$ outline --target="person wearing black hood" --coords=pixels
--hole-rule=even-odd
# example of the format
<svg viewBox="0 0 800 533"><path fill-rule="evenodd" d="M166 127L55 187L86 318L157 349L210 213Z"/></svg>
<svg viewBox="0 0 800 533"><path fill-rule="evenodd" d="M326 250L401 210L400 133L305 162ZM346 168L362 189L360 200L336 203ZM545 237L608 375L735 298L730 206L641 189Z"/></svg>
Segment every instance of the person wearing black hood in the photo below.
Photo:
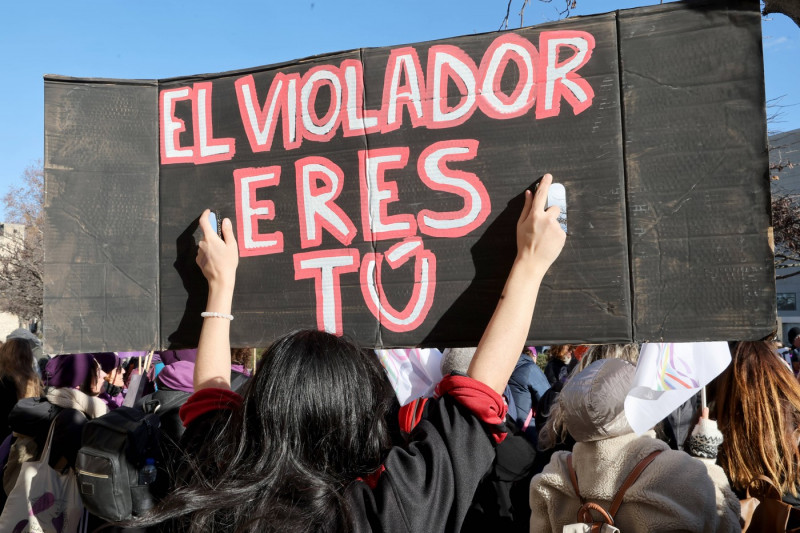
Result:
<svg viewBox="0 0 800 533"><path fill-rule="evenodd" d="M793 356L800 358L800 327L792 327L788 332L787 336L788 344Z"/></svg>

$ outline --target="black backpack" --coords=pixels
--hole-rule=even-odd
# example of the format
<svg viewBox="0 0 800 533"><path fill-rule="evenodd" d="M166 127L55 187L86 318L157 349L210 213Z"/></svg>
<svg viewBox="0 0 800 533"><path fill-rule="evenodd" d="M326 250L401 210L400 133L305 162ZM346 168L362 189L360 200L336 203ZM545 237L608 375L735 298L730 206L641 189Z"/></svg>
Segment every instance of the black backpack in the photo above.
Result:
<svg viewBox="0 0 800 533"><path fill-rule="evenodd" d="M36 398L24 398L18 401L9 413L8 420L8 424L12 431L22 435L35 436L41 436L41 442L37 441L42 447L50 426L57 415L61 412L62 408L50 403L44 396Z"/></svg>
<svg viewBox="0 0 800 533"><path fill-rule="evenodd" d="M153 497L150 484L153 480L141 480L140 475L147 464L156 464L160 461L159 432L160 421L156 414L146 412L140 408L122 406L86 423L83 430L82 445L76 458L76 470L80 492L84 505L90 513L110 522L118 522L142 515L153 506Z"/></svg>

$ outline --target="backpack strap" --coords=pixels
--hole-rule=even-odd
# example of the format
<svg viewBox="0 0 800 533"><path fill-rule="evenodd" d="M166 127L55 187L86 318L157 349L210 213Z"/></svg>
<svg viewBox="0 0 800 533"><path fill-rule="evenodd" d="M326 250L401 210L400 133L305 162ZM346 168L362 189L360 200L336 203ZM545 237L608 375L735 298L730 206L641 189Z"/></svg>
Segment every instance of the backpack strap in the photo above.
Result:
<svg viewBox="0 0 800 533"><path fill-rule="evenodd" d="M569 472L571 482L577 496L582 504L578 511L577 518L578 522L589 524L596 524L590 511L594 510L600 513L605 523L612 525L614 524L613 518L599 505L593 502L585 502L579 491L577 475L572 464L572 454L570 453L567 458L567 465ZM592 531L597 529L593 527Z"/></svg>
<svg viewBox="0 0 800 533"><path fill-rule="evenodd" d="M746 495L747 498L754 497L759 497L781 500L781 495L779 490L769 478L763 475L759 475L752 480L747 486ZM763 489L756 491L751 496L751 489L753 485L759 482L764 482Z"/></svg>
<svg viewBox="0 0 800 533"><path fill-rule="evenodd" d="M605 523L614 526L614 520L602 506L593 502L588 502L583 504L578 513L578 521L582 523L593 525L592 531L595 531L594 525ZM602 522L595 521L591 513L592 509L597 512L602 516Z"/></svg>
<svg viewBox="0 0 800 533"><path fill-rule="evenodd" d="M614 498L610 510L610 516L613 518L616 514L622 502L625 493L638 478L645 469L663 450L658 450L653 452L640 461L626 479Z"/></svg>

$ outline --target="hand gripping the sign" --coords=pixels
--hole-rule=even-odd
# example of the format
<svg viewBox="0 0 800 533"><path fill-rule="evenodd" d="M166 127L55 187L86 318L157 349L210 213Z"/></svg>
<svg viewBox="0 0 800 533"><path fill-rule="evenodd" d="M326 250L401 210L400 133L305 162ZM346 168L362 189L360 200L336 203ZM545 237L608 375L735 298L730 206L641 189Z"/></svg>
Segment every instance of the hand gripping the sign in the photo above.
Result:
<svg viewBox="0 0 800 533"><path fill-rule="evenodd" d="M501 395L524 346L530 326L539 289L542 279L563 248L566 237L557 220L560 210L556 205L545 210L547 194L553 177L546 173L535 193L525 191L525 203L516 228L518 252L500 299L479 344L468 371L470 376L486 384Z"/></svg>
<svg viewBox="0 0 800 533"><path fill-rule="evenodd" d="M208 282L209 288L206 310L211 316L204 319L198 345L198 351L194 374L194 391L210 387L230 389L230 320L222 317L231 315L231 311L236 272L239 260L237 243L234 237L231 221L226 218L222 221L222 231L223 239L219 237L209 221L210 210L206 209L200 217L199 222L204 236L200 242L196 261Z"/></svg>

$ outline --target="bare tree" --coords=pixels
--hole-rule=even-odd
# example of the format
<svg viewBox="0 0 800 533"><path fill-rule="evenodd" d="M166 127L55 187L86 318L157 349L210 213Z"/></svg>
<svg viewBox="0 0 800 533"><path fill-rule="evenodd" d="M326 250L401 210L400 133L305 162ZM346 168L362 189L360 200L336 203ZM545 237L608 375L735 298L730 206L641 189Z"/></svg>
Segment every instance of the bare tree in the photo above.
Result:
<svg viewBox="0 0 800 533"><path fill-rule="evenodd" d="M800 1L796 0L761 0L762 15L767 16L773 14L783 14L792 19L797 26L800 27ZM559 0L556 6L559 18L569 17L573 9L576 9L579 0ZM508 0L506 14L502 23L500 29L508 29L509 21L513 0ZM524 13L531 0L523 0L518 14L520 18L520 27L524 26ZM539 0L539 2L551 4L554 0ZM659 3L663 3L663 0L659 0ZM650 1L655 4L655 0Z"/></svg>
<svg viewBox="0 0 800 533"><path fill-rule="evenodd" d="M6 211L6 222L22 224L28 227L34 227L41 229L43 224L44 184L44 174L42 161L40 159L25 169L21 177L21 184L16 187L11 187L2 200Z"/></svg>
<svg viewBox="0 0 800 533"><path fill-rule="evenodd" d="M800 274L800 194L789 195L782 194L772 196L772 219L775 244L775 257L776 279L786 279Z"/></svg>
<svg viewBox="0 0 800 533"><path fill-rule="evenodd" d="M559 0L559 2L554 6L559 18L569 17L572 9L575 9L577 5L577 0ZM501 30L508 29L513 0L508 0L506 13L500 27ZM525 10L528 6L531 0L522 0L522 4L518 13L520 21L519 27L524 26L524 20ZM539 0L540 3L552 4L554 0Z"/></svg>
<svg viewBox="0 0 800 533"><path fill-rule="evenodd" d="M41 320L42 314L43 286L43 240L42 235L44 192L44 175L42 163L38 161L23 172L20 185L9 190L2 200L6 211L6 223L22 224L26 230L19 233L5 232L0 239L0 311L8 312L28 321Z"/></svg>
<svg viewBox="0 0 800 533"><path fill-rule="evenodd" d="M796 167L799 161L793 160L790 156L798 153L798 144L800 136L790 133L786 135L771 135L769 139L769 151L770 159L769 166L770 178L773 184L771 202L773 235L775 246L775 259L776 279L784 279L795 276L800 275L800 194L792 190L786 191L774 186L780 184L781 175L782 171L790 171Z"/></svg>

